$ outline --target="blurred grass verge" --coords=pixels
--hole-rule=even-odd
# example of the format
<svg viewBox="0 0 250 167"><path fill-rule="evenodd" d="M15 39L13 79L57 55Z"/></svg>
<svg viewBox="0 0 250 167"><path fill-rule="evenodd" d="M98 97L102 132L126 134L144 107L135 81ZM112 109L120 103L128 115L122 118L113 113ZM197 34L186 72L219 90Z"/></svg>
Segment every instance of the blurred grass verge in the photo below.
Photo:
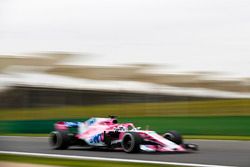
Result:
<svg viewBox="0 0 250 167"><path fill-rule="evenodd" d="M206 116L202 117L139 117L123 118L119 118L119 122L131 122L140 127L144 129L148 127L150 131L151 130L155 130L159 133L164 133L169 130L176 130L180 132L184 135L194 135L225 136L250 136L250 116L225 116L227 117L219 116ZM39 134L44 133L48 134L49 132L53 130L53 124L61 119L56 120L26 120L16 121L0 121L0 130L1 134L6 134L11 133L15 134L22 133ZM83 121L88 118L82 119L63 119L63 121Z"/></svg>
<svg viewBox="0 0 250 167"><path fill-rule="evenodd" d="M4 154L0 154L0 161L14 162L23 163L36 164L51 165L58 166L77 167L83 167L81 166L88 167L108 167L112 166L121 167L158 167L162 166L169 167L176 167L178 166L172 165L160 165L156 164L136 163L119 162L105 161L101 161L81 160L74 160L58 158L48 158L40 157L28 156L10 155Z"/></svg>
<svg viewBox="0 0 250 167"><path fill-rule="evenodd" d="M184 135L184 139L193 139L204 140L202 139L207 140L239 140L246 141L250 140L250 136L217 136L219 135L215 136L201 135Z"/></svg>
<svg viewBox="0 0 250 167"><path fill-rule="evenodd" d="M132 117L143 116L147 117L158 116L235 116L246 115L250 116L250 99L245 99L243 100L216 100L185 102L145 103L128 104L98 105L93 106L71 107L44 108L38 108L16 109L0 109L0 121L7 120L33 120L64 119L77 118L75 119L90 117L106 117L109 115L115 115L121 117Z"/></svg>

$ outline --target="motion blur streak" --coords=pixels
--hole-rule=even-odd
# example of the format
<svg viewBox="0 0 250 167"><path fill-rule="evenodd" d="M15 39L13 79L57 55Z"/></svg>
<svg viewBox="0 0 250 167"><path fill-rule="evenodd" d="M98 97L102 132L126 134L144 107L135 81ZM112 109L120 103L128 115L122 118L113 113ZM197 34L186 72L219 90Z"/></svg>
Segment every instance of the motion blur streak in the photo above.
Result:
<svg viewBox="0 0 250 167"><path fill-rule="evenodd" d="M57 52L47 53L37 53L22 55L10 55L0 56L0 76L1 80L0 85L1 91L14 86L39 87L75 89L107 90L112 91L135 92L160 94L185 95L203 97L226 98L250 98L250 80L247 78L231 78L221 73L204 72L204 71L176 73L160 73L158 72L162 67L156 64L138 64L116 65L103 66L85 65L70 65L65 62L78 57L76 56L80 54Z"/></svg>

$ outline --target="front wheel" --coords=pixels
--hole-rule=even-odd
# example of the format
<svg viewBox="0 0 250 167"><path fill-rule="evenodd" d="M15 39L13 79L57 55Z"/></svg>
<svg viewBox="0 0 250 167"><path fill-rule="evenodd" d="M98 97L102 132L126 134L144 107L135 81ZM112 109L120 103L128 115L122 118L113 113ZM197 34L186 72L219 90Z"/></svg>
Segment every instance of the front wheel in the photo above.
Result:
<svg viewBox="0 0 250 167"><path fill-rule="evenodd" d="M64 131L54 131L50 133L50 134L49 140L51 148L56 149L67 149L69 146L70 140L70 136L69 138L68 132Z"/></svg>
<svg viewBox="0 0 250 167"><path fill-rule="evenodd" d="M183 140L181 134L180 134L176 131L170 131L168 132L164 134L163 133L163 137L179 145L183 144Z"/></svg>
<svg viewBox="0 0 250 167"><path fill-rule="evenodd" d="M125 133L123 137L122 142L121 144L124 151L128 153L132 153L139 152L140 150L140 145L142 141L142 140L139 134L138 133L134 133L130 132L129 133Z"/></svg>

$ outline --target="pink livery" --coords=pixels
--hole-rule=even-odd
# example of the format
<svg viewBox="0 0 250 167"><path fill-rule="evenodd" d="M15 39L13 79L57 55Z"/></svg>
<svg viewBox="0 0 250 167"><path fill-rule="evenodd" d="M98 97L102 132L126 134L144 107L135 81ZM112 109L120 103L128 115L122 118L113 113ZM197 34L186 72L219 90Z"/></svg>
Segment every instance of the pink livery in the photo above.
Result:
<svg viewBox="0 0 250 167"><path fill-rule="evenodd" d="M70 146L75 146L73 145L81 146L98 147L112 150L113 149L121 149L128 153L144 151L147 152L186 152L189 150L198 150L198 146L194 144L190 144L184 143L181 135L175 131L170 131L162 135L157 134L155 131L147 130L142 130L138 127L136 127L131 123L118 123L117 119L113 115L108 118L96 118L94 117L89 119L84 122L59 122L55 123L55 131L50 133L50 144L53 149L66 149Z"/></svg>

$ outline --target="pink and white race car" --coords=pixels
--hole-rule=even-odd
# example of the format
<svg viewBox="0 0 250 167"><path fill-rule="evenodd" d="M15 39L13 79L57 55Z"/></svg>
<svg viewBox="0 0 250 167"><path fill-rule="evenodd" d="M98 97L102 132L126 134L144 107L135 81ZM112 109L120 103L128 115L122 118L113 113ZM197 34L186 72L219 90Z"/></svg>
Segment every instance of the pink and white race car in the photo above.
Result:
<svg viewBox="0 0 250 167"><path fill-rule="evenodd" d="M59 122L55 123L55 131L51 132L49 140L50 144L53 149L66 149L70 146L76 145L81 146L100 147L110 149L121 149L128 153L143 151L150 152L185 152L190 149L193 150L198 150L198 146L194 144L184 144L181 135L174 131L170 131L162 135L157 134L155 131L145 130L140 130L140 128L135 126L131 123L118 123L117 119L113 115L108 118L91 118L84 122Z"/></svg>

